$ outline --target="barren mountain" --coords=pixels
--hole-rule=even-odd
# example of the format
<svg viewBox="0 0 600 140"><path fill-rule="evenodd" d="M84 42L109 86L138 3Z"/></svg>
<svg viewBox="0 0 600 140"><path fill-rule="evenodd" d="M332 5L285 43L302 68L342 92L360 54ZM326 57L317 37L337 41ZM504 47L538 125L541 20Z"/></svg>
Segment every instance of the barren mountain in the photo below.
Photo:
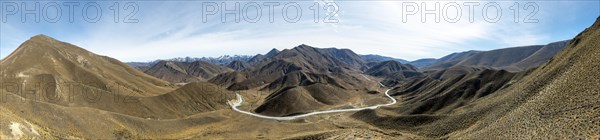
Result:
<svg viewBox="0 0 600 140"><path fill-rule="evenodd" d="M401 72L399 73L408 72L416 72L417 70L417 68L411 65L407 64L402 64L399 62L392 60L388 61L384 61L377 64L376 64L367 70L365 73L366 74L374 76L382 76L387 77L395 73Z"/></svg>
<svg viewBox="0 0 600 140"><path fill-rule="evenodd" d="M327 48L325 49L315 48L305 45L301 45L292 49L286 49L269 58L262 61L254 67L241 71L222 74L209 81L224 86L231 90L245 90L256 89L270 94L262 100L259 107L255 109L256 112L267 115L282 116L305 113L312 111L342 106L351 101L355 103L364 103L377 96L369 97L368 93L372 87L372 82L368 82L361 74L359 70L365 63L359 56L350 50L344 49Z"/></svg>
<svg viewBox="0 0 600 140"><path fill-rule="evenodd" d="M292 49L287 49L278 53L267 60L263 61L259 64L257 64L251 69L247 69L239 73L244 76L235 76L238 77L260 77L262 78L243 79L245 80L237 79L234 80L235 77L224 77L229 75L232 76L234 75L226 74L220 75L212 79L211 82L228 87L228 89L236 90L253 88L270 83L282 76L283 76L290 72L303 70L313 73L320 73L324 74L329 73L346 73L349 71L358 72L358 69L362 67L365 63L359 56L350 50L330 48L324 49L315 48L305 45L301 45ZM243 81L241 82L230 83L233 81ZM233 79L231 80L217 80L219 79Z"/></svg>
<svg viewBox="0 0 600 140"><path fill-rule="evenodd" d="M241 61L233 61L226 66L230 68L231 68L231 69L239 71L239 70L243 70L247 68L251 67L247 62Z"/></svg>
<svg viewBox="0 0 600 140"><path fill-rule="evenodd" d="M258 63L262 61L269 60L274 56L278 54L280 51L274 48L267 53L265 55L259 54L256 55L249 60L248 59L248 63L254 64Z"/></svg>
<svg viewBox="0 0 600 140"><path fill-rule="evenodd" d="M300 66L304 69L311 71L320 72L325 72L332 71L331 68L335 68L352 69L350 68L358 69L365 64L365 61L360 58L360 56L348 49L324 48L315 48L304 44L289 50L284 50L277 54L271 59L278 60L286 60Z"/></svg>
<svg viewBox="0 0 600 140"><path fill-rule="evenodd" d="M204 81L213 77L219 74L228 72L233 70L226 67L209 63L203 61L185 62L161 61L143 72L145 73L164 80L174 83L187 83L191 82Z"/></svg>
<svg viewBox="0 0 600 140"><path fill-rule="evenodd" d="M334 105L346 103L349 101L349 98L353 97L343 90L339 90L338 88L331 87L330 85L321 83L316 83L303 86L299 86L287 87L275 92L275 93L269 95L265 100L263 104L256 108L255 112L271 116L284 116L298 114L308 113L316 110L320 110L325 109L330 105Z"/></svg>
<svg viewBox="0 0 600 140"><path fill-rule="evenodd" d="M350 103L360 103L369 104L367 103L370 99L374 99L377 97L367 94L370 90L368 86L353 77L346 74L337 74L333 75L325 74L317 74L300 71L294 71L283 76L272 82L263 88L263 91L273 91L273 93L268 95L260 106L254 112L272 116L283 116L306 113L318 110L322 110L330 108L339 107L342 105L352 105Z"/></svg>

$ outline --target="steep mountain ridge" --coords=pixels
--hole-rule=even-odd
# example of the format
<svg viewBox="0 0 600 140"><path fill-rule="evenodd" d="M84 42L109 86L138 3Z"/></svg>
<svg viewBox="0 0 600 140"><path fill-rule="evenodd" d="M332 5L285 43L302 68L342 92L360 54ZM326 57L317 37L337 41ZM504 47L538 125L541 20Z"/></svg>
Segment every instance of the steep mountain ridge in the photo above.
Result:
<svg viewBox="0 0 600 140"><path fill-rule="evenodd" d="M238 71L243 70L252 66L246 62L242 61L233 61L226 66L234 70Z"/></svg>
<svg viewBox="0 0 600 140"><path fill-rule="evenodd" d="M269 60L274 56L278 54L280 51L274 48L267 53L265 55L259 54L256 55L247 61L248 63L253 64L260 63L258 62Z"/></svg>

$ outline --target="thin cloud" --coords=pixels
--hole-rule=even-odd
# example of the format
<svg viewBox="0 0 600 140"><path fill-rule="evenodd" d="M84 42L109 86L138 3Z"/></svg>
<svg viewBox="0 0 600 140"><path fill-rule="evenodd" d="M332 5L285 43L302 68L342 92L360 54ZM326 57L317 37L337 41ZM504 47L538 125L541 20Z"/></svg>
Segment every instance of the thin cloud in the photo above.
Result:
<svg viewBox="0 0 600 140"><path fill-rule="evenodd" d="M221 23L221 17L217 15L210 16L207 23L202 22L202 2L197 1L175 2L139 2L140 10L137 16L139 23L115 23L110 20L97 23L74 23L82 29L68 29L69 25L59 26L55 30L62 30L72 36L63 36L59 33L57 38L80 46L97 53L113 57L125 61L147 61L155 59L190 56L194 57L242 54L249 55L264 53L272 48L284 49L304 44L320 47L328 47L349 48L360 54L379 54L411 60L422 58L440 57L453 52L471 50L486 50L506 47L549 43L565 36L550 31L564 28L570 31L574 29L566 27L552 27L544 23L534 24L512 23L512 18L506 17L497 23L489 23L482 20L480 12L475 13L475 22L469 23L465 6L459 23L448 23L442 18L440 23L433 22L433 16L429 16L426 23L421 23L420 15L411 16L406 23L402 21L402 1L336 1L340 11L336 17L340 23L315 23L310 7L316 2L322 5L327 1L297 1L303 9L303 19L295 23L284 22L280 8L275 10L275 23L269 23L267 15L268 9L264 8L261 21L252 24L243 20L239 23L231 22ZM53 30L30 29L17 23L2 24L2 57L31 35L48 32ZM508 16L511 11L507 10L513 2L499 2L504 9L503 14ZM550 15L551 9L542 9L538 15ZM325 14L331 11L321 10L321 22ZM555 5L550 1L539 6ZM450 1L440 1L441 7ZM539 18L548 19L553 16L540 16ZM426 1L430 6L437 1ZM480 7L487 2L483 1Z"/></svg>

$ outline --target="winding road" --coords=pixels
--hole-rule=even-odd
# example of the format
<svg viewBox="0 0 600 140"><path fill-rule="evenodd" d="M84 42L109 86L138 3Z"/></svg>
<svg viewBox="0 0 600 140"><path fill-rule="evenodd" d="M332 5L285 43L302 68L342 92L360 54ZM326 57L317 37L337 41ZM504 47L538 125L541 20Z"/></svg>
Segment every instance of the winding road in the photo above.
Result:
<svg viewBox="0 0 600 140"><path fill-rule="evenodd" d="M244 114L250 115L253 116L260 118L276 120L292 120L319 114L333 113L346 112L351 112L363 110L368 109L375 109L379 107L385 106L389 106L394 104L397 103L397 100L391 97L388 93L391 89L386 89L385 94L390 100L391 98L391 102L387 104L382 104L366 107L359 108L345 109L337 109L331 110L319 111L303 114L291 116L279 117L267 116L250 112L238 109L237 107L241 106L243 102L243 100L242 96L238 93L236 93L237 99L238 100L230 100L228 103L234 111ZM377 83L383 87L387 87L386 86L379 82ZM360 76L362 76L367 79L367 80L372 81L372 80L363 75Z"/></svg>

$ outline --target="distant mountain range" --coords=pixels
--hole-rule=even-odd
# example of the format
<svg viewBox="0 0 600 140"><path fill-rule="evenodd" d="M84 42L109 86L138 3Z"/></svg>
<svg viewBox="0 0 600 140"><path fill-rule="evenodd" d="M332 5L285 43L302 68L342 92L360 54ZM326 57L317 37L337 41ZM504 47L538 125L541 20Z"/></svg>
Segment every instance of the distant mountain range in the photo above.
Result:
<svg viewBox="0 0 600 140"><path fill-rule="evenodd" d="M405 64L409 64L421 69L443 69L459 65L466 66L483 67L513 71L523 71L537 66L546 62L566 45L569 40L565 40L544 45L538 45L506 48L486 51L477 51L473 50L463 52L453 53L438 59L431 58L421 59L413 61L409 61L397 58L390 57L372 54L364 55L358 55L362 61L366 62L367 66L371 66L379 62L393 60ZM189 57L169 59L165 61L184 62L204 61L206 62L218 65L232 65L228 67L238 70L241 70L249 65L259 64L257 63L268 60L280 52L278 49L273 49L264 55L260 54L254 56L240 55L231 56L227 55L214 58L210 57L194 58ZM128 62L127 64L145 71L149 67L157 63L162 60L158 60L150 62ZM236 64L230 64L235 61Z"/></svg>
<svg viewBox="0 0 600 140"><path fill-rule="evenodd" d="M228 55L222 55L224 56L214 57L199 57L201 58L193 57L178 57L176 58L156 60L148 62L127 62L127 64L133 67L148 67L154 65L159 62L162 61L184 62L205 61L213 64L224 65L228 64L234 61L249 61L254 56L246 55L232 55L234 56Z"/></svg>
<svg viewBox="0 0 600 140"><path fill-rule="evenodd" d="M402 59L390 57L378 55L373 54L370 54L366 55L360 55L360 56L364 61L369 62L378 62L392 60L397 61L401 63L405 64L409 63L409 61Z"/></svg>

